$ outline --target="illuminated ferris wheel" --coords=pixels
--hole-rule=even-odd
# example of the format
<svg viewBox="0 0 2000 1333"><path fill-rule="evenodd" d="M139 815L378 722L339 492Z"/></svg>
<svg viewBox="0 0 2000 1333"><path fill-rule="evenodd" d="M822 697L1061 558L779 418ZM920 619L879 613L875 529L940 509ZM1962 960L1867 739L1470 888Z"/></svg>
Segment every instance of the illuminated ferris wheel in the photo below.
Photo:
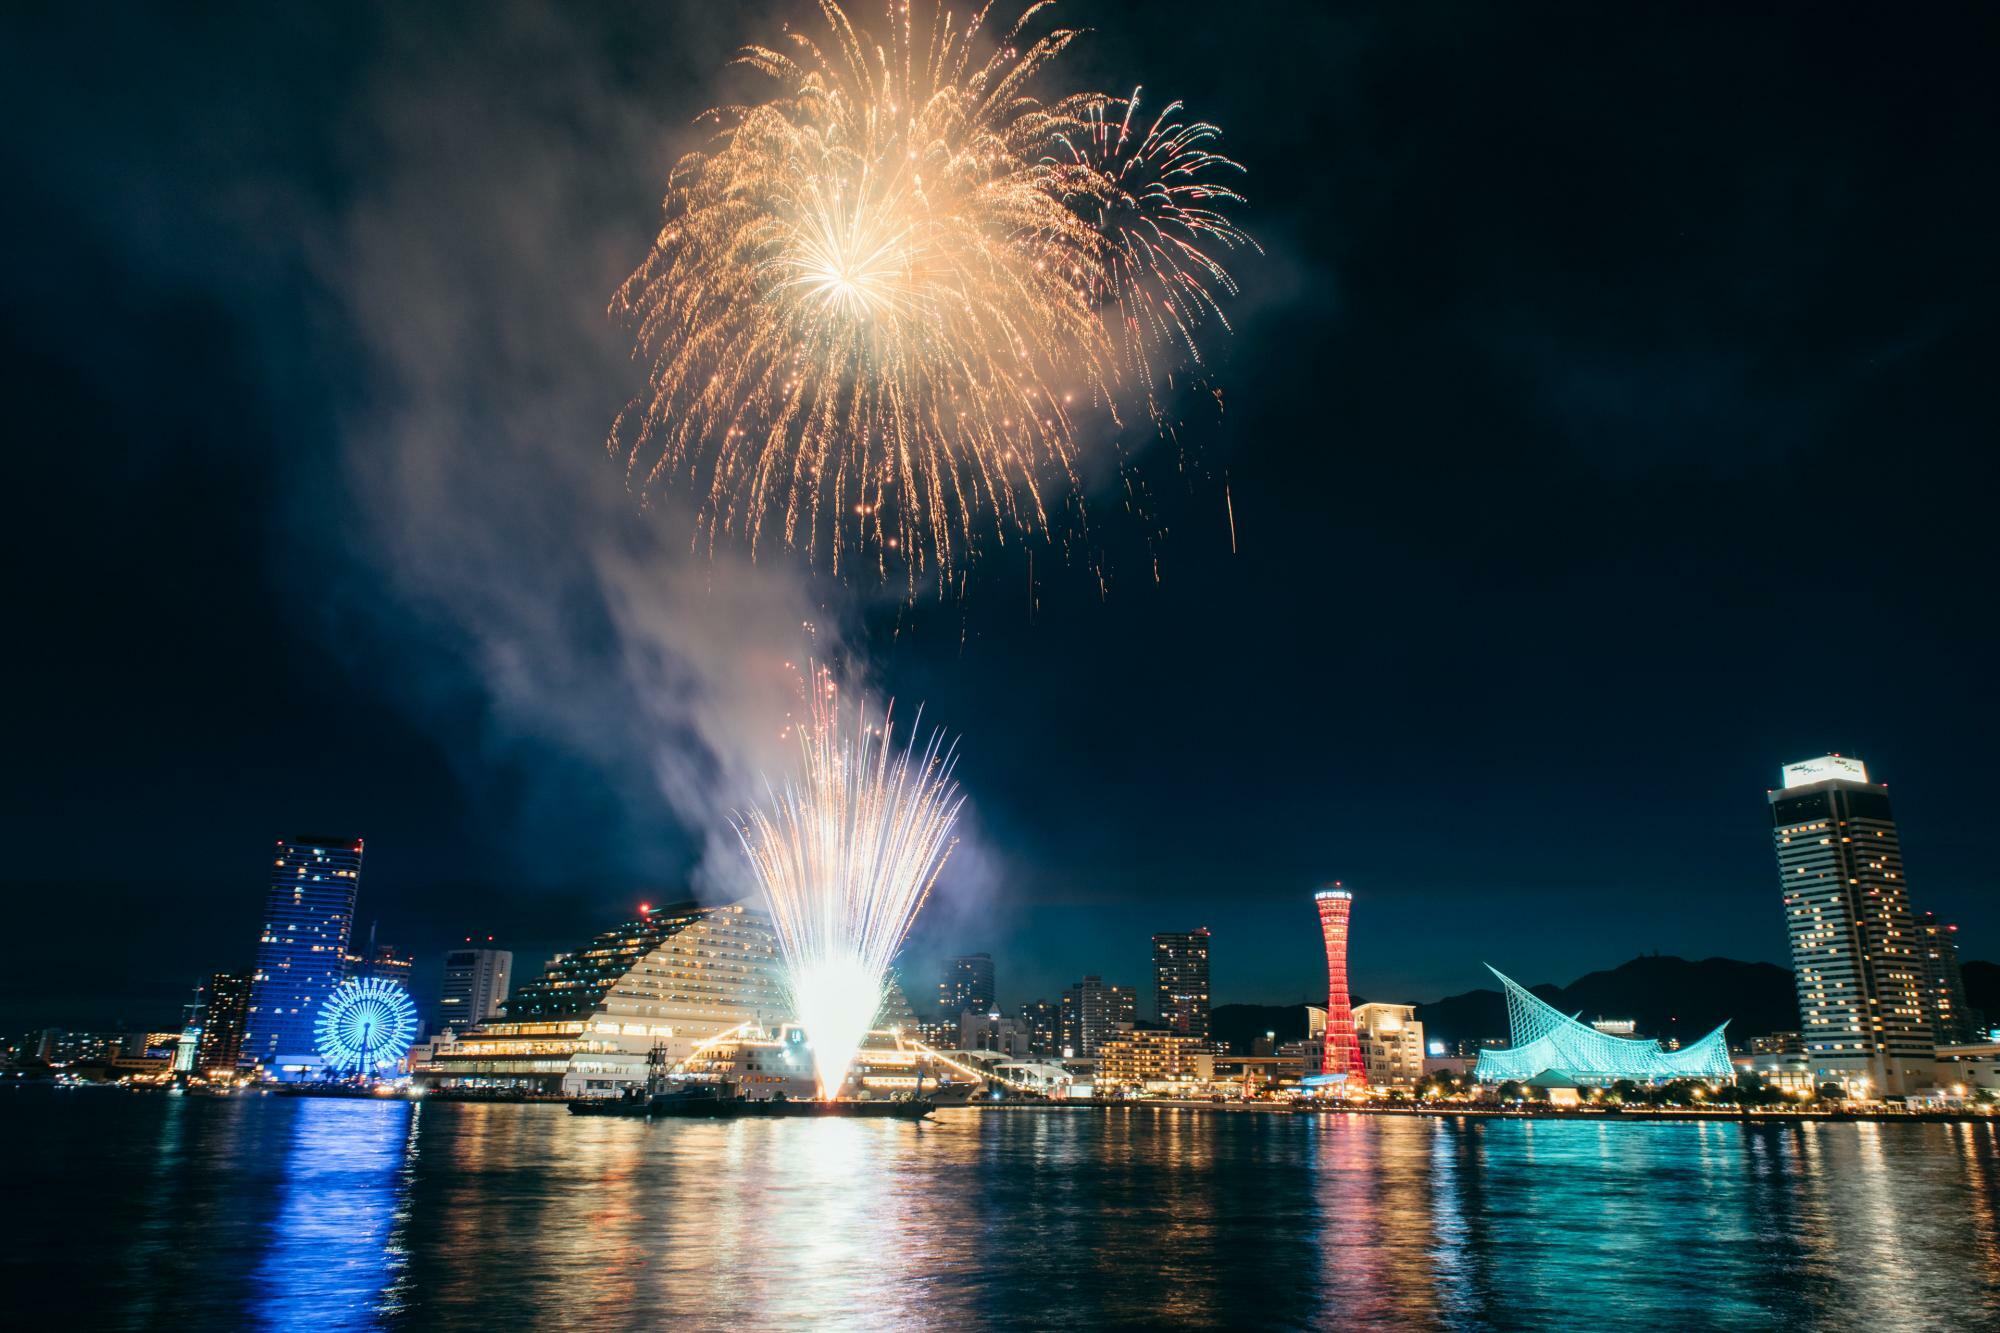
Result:
<svg viewBox="0 0 2000 1333"><path fill-rule="evenodd" d="M378 978L350 979L336 988L321 1005L316 1022L316 1048L330 1069L347 1074L376 1074L392 1069L407 1055L417 1031L417 1009L407 990L399 983Z"/></svg>

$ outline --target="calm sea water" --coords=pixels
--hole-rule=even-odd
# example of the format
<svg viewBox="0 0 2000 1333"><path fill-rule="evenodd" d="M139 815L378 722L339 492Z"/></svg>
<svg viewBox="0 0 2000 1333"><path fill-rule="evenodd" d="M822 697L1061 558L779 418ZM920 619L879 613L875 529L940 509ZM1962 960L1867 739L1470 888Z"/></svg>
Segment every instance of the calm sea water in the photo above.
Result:
<svg viewBox="0 0 2000 1333"><path fill-rule="evenodd" d="M146 1097L111 1092L0 1091L0 1143L6 1144L5 1297L15 1317L71 1327L449 1328L1199 1326L1407 1328L2000 1328L2000 1147L1993 1125L1740 1125L1334 1118L1178 1111L944 1112L925 1125L846 1121L677 1123L569 1117L561 1107Z"/></svg>

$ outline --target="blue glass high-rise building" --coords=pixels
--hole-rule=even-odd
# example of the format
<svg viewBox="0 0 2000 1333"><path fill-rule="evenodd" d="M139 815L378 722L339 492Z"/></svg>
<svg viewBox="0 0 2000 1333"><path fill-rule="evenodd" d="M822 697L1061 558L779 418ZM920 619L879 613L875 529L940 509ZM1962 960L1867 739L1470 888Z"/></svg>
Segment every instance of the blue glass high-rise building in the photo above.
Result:
<svg viewBox="0 0 2000 1333"><path fill-rule="evenodd" d="M314 1039L318 1006L344 978L363 853L362 838L303 836L278 840L249 1000L241 1059L287 1081L316 1076L322 1067Z"/></svg>

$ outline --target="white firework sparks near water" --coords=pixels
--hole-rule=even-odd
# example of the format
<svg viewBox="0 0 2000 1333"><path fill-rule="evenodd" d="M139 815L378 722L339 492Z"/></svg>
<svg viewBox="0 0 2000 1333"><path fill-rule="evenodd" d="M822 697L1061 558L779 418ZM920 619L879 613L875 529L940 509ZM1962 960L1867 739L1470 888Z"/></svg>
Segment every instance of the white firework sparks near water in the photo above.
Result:
<svg viewBox="0 0 2000 1333"><path fill-rule="evenodd" d="M818 667L808 672L807 715L798 728L799 772L769 791L769 802L735 821L738 834L769 899L794 1012L811 1045L820 1097L835 1098L882 1004L887 970L954 845L952 830L963 801L953 777L955 747L936 729L920 746L916 727L900 749L894 742L891 706L874 725L863 706L844 707L828 672Z"/></svg>

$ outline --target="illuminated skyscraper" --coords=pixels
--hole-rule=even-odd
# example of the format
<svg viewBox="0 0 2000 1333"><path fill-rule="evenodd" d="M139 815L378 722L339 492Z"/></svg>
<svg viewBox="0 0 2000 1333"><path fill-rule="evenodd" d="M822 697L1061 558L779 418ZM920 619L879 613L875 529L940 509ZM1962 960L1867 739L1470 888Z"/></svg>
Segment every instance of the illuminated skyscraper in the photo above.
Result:
<svg viewBox="0 0 2000 1333"><path fill-rule="evenodd" d="M314 1077L324 1067L317 1051L315 1024L319 1005L343 979L363 851L360 837L306 837L278 840L247 1014L242 1062L259 1065L278 1078Z"/></svg>
<svg viewBox="0 0 2000 1333"><path fill-rule="evenodd" d="M253 972L219 972L212 975L204 989L204 1016L195 1062L199 1071L234 1072L242 1053L246 1020L254 976Z"/></svg>
<svg viewBox="0 0 2000 1333"><path fill-rule="evenodd" d="M1926 1007L1935 1042L1941 1046L1973 1041L1979 1017L1968 1008L1955 937L1957 926L1940 922L1933 912L1925 911L1917 923L1918 935L1923 962Z"/></svg>
<svg viewBox="0 0 2000 1333"><path fill-rule="evenodd" d="M445 956L439 1014L439 1028L457 1031L493 1019L508 996L514 958L510 951L479 947L466 947L447 951Z"/></svg>
<svg viewBox="0 0 2000 1333"><path fill-rule="evenodd" d="M1172 1031L1206 1040L1210 1034L1210 932L1204 927L1189 932L1156 934L1152 937L1157 1011L1162 1026Z"/></svg>
<svg viewBox="0 0 2000 1333"><path fill-rule="evenodd" d="M942 1020L955 1027L960 1014L968 1012L985 1014L993 1011L996 998L994 962L988 953L977 954L948 959L939 986L939 1002Z"/></svg>
<svg viewBox="0 0 2000 1333"><path fill-rule="evenodd" d="M1366 1071L1355 1027L1346 967L1352 894L1337 884L1315 892L1327 957L1329 992L1322 1073L1329 1076L1344 1076L1348 1087L1366 1084Z"/></svg>
<svg viewBox="0 0 2000 1333"><path fill-rule="evenodd" d="M1029 1031L1029 1051L1035 1055L1050 1055L1059 1053L1061 1045L1061 1004L1045 1000L1035 1000L1022 1004L1019 1015L1021 1022Z"/></svg>
<svg viewBox="0 0 2000 1333"><path fill-rule="evenodd" d="M1085 976L1062 995L1060 1014L1061 1039L1065 1054L1081 1057L1095 1056L1103 1043L1108 1040L1122 1027L1129 1028L1137 1018L1135 997L1132 988L1105 984L1099 976Z"/></svg>
<svg viewBox="0 0 2000 1333"><path fill-rule="evenodd" d="M1840 1083L1868 1095L1898 1095L1930 1086L1935 1043L1924 989L1927 965L1905 882L1897 832L1886 787L1871 784L1861 761L1831 755L1783 767L1781 788L1768 794L1808 1066L1816 1080Z"/></svg>

